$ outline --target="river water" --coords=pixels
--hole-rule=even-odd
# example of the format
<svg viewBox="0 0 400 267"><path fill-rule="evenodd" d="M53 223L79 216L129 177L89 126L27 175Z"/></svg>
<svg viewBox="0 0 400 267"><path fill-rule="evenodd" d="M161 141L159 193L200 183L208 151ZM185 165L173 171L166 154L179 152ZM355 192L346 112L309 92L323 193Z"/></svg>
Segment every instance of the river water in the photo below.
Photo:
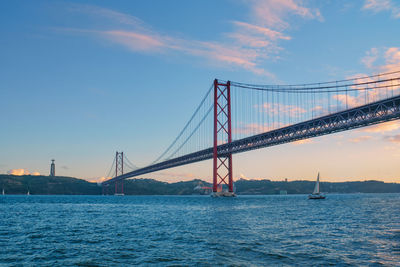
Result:
<svg viewBox="0 0 400 267"><path fill-rule="evenodd" d="M0 265L9 266L127 266L131 265L182 266L257 266L264 265L293 266L325 266L330 264L344 266L375 265L400 266L400 194L357 194L335 195L331 194L324 200L307 200L306 195L266 196L240 196L236 198L212 198L208 196L9 196L0 196Z"/></svg>

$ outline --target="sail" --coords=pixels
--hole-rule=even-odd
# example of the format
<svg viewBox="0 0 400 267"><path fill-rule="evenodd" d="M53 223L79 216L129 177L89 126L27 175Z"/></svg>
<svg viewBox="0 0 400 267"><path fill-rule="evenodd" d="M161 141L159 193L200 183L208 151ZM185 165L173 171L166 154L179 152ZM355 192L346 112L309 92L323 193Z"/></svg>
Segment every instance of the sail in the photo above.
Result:
<svg viewBox="0 0 400 267"><path fill-rule="evenodd" d="M317 178L317 179L313 193L314 194L319 194L320 193L319 184L319 172Z"/></svg>

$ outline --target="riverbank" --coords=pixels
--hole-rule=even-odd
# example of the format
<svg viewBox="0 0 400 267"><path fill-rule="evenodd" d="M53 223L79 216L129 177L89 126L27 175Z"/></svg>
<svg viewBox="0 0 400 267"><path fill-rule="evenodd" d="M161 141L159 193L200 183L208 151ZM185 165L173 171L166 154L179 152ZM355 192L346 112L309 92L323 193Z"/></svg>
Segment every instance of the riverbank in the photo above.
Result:
<svg viewBox="0 0 400 267"><path fill-rule="evenodd" d="M5 194L22 194L43 195L102 195L102 189L100 185L79 178L57 176L53 177L47 176L37 176L27 175L19 176L4 174L0 174L0 192L4 189ZM182 195L205 194L209 193L210 183L197 179L189 181L170 183L159 181L152 179L132 179L124 181L124 193L127 195ZM284 194L307 194L312 192L315 182L311 181L289 181L251 180L239 179L235 184L235 193L243 195L261 195ZM321 182L321 191L328 193L400 193L400 183L386 183L379 181L360 181L356 182ZM109 193L113 194L114 187L110 186Z"/></svg>

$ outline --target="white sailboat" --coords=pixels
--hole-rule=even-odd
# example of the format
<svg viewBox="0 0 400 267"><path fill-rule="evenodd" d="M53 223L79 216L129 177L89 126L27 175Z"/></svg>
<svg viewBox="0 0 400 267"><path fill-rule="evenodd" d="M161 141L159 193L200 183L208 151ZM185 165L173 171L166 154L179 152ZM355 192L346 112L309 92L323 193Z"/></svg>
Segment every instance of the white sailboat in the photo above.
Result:
<svg viewBox="0 0 400 267"><path fill-rule="evenodd" d="M325 199L325 196L320 193L320 185L319 187L320 174L318 173L317 179L313 193L308 196L309 199Z"/></svg>
<svg viewBox="0 0 400 267"><path fill-rule="evenodd" d="M2 189L2 195L5 195L5 191L6 190Z"/></svg>

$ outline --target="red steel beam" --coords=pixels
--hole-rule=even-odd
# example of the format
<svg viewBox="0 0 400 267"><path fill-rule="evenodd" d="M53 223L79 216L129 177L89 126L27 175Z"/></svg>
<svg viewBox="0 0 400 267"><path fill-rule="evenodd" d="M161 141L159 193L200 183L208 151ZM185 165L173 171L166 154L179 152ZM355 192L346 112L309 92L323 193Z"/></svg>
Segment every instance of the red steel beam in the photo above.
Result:
<svg viewBox="0 0 400 267"><path fill-rule="evenodd" d="M233 192L232 164L232 154L223 157L219 157L217 148L218 146L218 133L221 131L223 135L227 134L228 143L232 143L231 115L231 103L230 84L230 80L226 84L222 83L219 83L216 78L214 81L214 135L213 158L213 192L217 192L220 187L220 184L225 183L228 187L229 192ZM225 169L228 173L225 175L221 175L217 172L221 171L221 169ZM224 101L225 98L226 104L222 101L220 104L219 100ZM225 160L229 160L227 164L225 164ZM225 180L228 176L228 182ZM221 164L217 164L220 160Z"/></svg>

